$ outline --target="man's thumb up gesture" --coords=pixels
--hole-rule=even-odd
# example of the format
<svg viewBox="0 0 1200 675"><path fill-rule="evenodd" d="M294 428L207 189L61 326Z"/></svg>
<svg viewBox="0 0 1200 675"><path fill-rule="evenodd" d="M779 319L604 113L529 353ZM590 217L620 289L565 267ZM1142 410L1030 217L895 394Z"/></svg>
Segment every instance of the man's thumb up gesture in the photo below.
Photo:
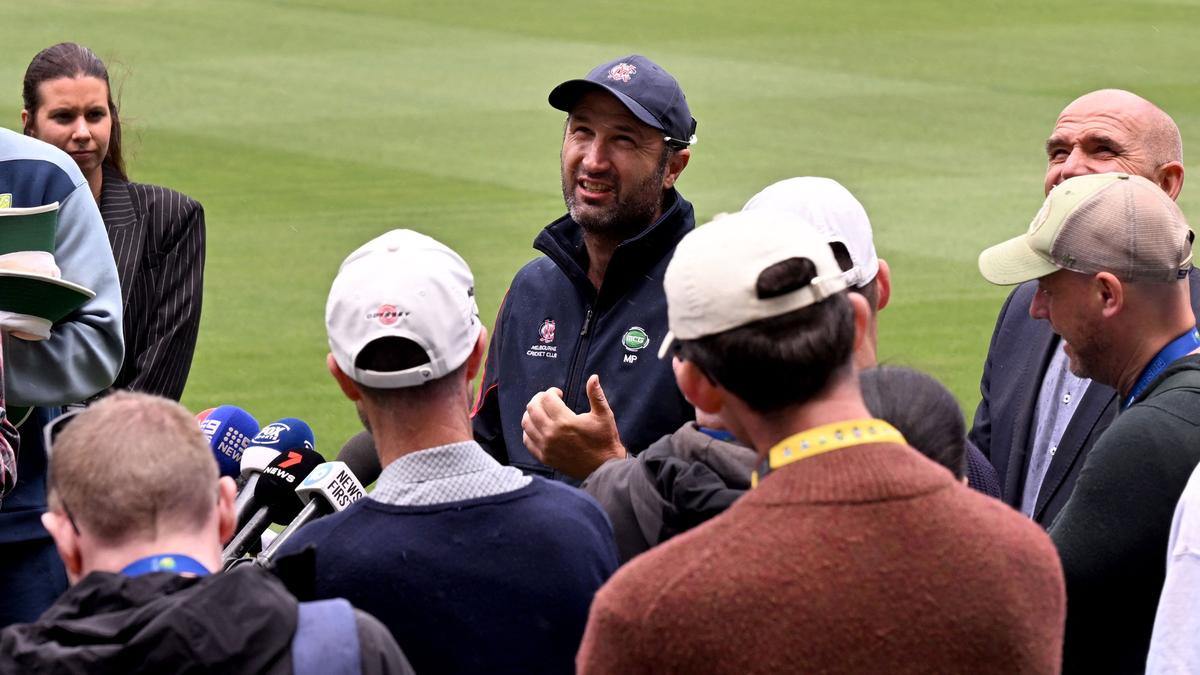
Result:
<svg viewBox="0 0 1200 675"><path fill-rule="evenodd" d="M522 418L523 442L535 458L571 477L582 480L607 460L626 457L626 451L621 443L614 416L600 383L598 375L592 374L586 383L586 391L591 407L589 412L577 415L568 408L562 400L563 392L555 387L536 394L530 401Z"/></svg>

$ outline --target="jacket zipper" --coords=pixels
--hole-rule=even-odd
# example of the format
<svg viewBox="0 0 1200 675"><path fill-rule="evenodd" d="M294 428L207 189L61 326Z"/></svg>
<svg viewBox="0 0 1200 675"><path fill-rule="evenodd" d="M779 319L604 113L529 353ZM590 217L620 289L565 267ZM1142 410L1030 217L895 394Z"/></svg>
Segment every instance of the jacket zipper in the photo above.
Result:
<svg viewBox="0 0 1200 675"><path fill-rule="evenodd" d="M589 306L586 310L585 319L579 335L580 339L577 345L563 390L566 397L565 403L569 409L574 410L579 400L578 389L579 370L581 369L590 341L591 326L593 319L593 309Z"/></svg>

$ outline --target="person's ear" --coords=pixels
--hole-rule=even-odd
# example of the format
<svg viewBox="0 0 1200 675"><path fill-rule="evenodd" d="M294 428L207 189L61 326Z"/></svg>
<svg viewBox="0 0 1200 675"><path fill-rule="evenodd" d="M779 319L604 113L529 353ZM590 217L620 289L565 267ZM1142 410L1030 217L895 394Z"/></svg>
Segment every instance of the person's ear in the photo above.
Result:
<svg viewBox="0 0 1200 675"><path fill-rule="evenodd" d="M1124 305L1125 290L1120 280L1113 274L1106 272L1101 272L1092 277L1092 287L1098 299L1102 316L1107 319L1113 318L1120 313Z"/></svg>
<svg viewBox="0 0 1200 675"><path fill-rule="evenodd" d="M227 476L219 478L218 489L218 499L216 504L218 520L218 531L221 543L226 544L234 535L237 523L236 506L237 487L233 479Z"/></svg>
<svg viewBox="0 0 1200 675"><path fill-rule="evenodd" d="M673 152L668 159L666 170L663 177L662 188L665 190L671 188L686 167L690 159L690 149L684 148Z"/></svg>
<svg viewBox="0 0 1200 675"><path fill-rule="evenodd" d="M1176 200L1182 189L1184 178L1184 168L1181 162L1177 161L1172 161L1164 164L1155 169L1154 181L1170 196L1172 200Z"/></svg>
<svg viewBox="0 0 1200 675"><path fill-rule="evenodd" d="M346 397L352 401L358 401L362 399L362 394L356 383L352 380L341 370L331 352L327 356L327 367Z"/></svg>
<svg viewBox="0 0 1200 675"><path fill-rule="evenodd" d="M50 534L70 579L73 584L80 576L83 562L79 542L79 537L69 519L59 511L48 511L41 515L42 524Z"/></svg>
<svg viewBox="0 0 1200 675"><path fill-rule="evenodd" d="M21 112L21 122L23 130L28 129L30 114L28 110L24 109ZM28 133L25 134L31 136L34 134Z"/></svg>
<svg viewBox="0 0 1200 675"><path fill-rule="evenodd" d="M872 313L868 300L860 293L850 292L844 294L850 302L854 312L854 320L855 328L853 350L856 354L862 349L864 340L870 340L870 325Z"/></svg>
<svg viewBox="0 0 1200 675"><path fill-rule="evenodd" d="M890 267L884 259L880 258L878 261L878 270L875 278L877 293L877 302L876 311L880 311L886 307L890 301L891 287Z"/></svg>
<svg viewBox="0 0 1200 675"><path fill-rule="evenodd" d="M466 378L468 382L473 381L482 366L487 347L488 332L486 327L481 327L480 333L472 350L466 362Z"/></svg>
<svg viewBox="0 0 1200 675"><path fill-rule="evenodd" d="M723 390L709 379L693 362L681 360L676 357L673 362L673 368L679 389L686 399L695 407L706 413L720 414L723 403Z"/></svg>

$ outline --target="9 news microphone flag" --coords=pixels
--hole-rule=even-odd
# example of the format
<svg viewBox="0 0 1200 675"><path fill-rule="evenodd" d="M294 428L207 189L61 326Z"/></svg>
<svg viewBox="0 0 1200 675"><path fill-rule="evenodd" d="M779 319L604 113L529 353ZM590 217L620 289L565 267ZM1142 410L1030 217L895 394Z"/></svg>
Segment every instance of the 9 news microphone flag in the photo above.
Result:
<svg viewBox="0 0 1200 675"><path fill-rule="evenodd" d="M242 453L260 431L260 425L254 417L239 407L231 405L223 405L210 410L204 418L199 420L199 425L206 438L220 469L220 475L234 477L239 476Z"/></svg>

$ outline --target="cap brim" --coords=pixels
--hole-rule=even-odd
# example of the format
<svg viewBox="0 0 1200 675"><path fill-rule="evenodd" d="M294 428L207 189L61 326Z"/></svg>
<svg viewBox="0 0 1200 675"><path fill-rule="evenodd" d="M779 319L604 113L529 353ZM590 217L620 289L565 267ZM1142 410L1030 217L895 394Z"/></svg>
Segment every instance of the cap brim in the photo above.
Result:
<svg viewBox="0 0 1200 675"><path fill-rule="evenodd" d="M581 96L588 91L602 90L609 93L616 97L634 116L644 123L653 128L666 132L661 122L654 117L644 106L622 92L603 84L584 79L564 81L550 92L548 99L551 106L562 111L569 113Z"/></svg>
<svg viewBox="0 0 1200 675"><path fill-rule="evenodd" d="M659 359L665 359L669 355L675 339L674 333L672 331L668 331L657 353Z"/></svg>
<svg viewBox="0 0 1200 675"><path fill-rule="evenodd" d="M0 310L42 318L56 323L95 296L93 291L77 284L62 279L34 274L10 271L0 271Z"/></svg>
<svg viewBox="0 0 1200 675"><path fill-rule="evenodd" d="M979 256L978 265L981 273L987 281L997 285L1013 285L1036 279L1058 271L1059 267L1036 252L1027 244L1027 235L1022 235L985 249Z"/></svg>

